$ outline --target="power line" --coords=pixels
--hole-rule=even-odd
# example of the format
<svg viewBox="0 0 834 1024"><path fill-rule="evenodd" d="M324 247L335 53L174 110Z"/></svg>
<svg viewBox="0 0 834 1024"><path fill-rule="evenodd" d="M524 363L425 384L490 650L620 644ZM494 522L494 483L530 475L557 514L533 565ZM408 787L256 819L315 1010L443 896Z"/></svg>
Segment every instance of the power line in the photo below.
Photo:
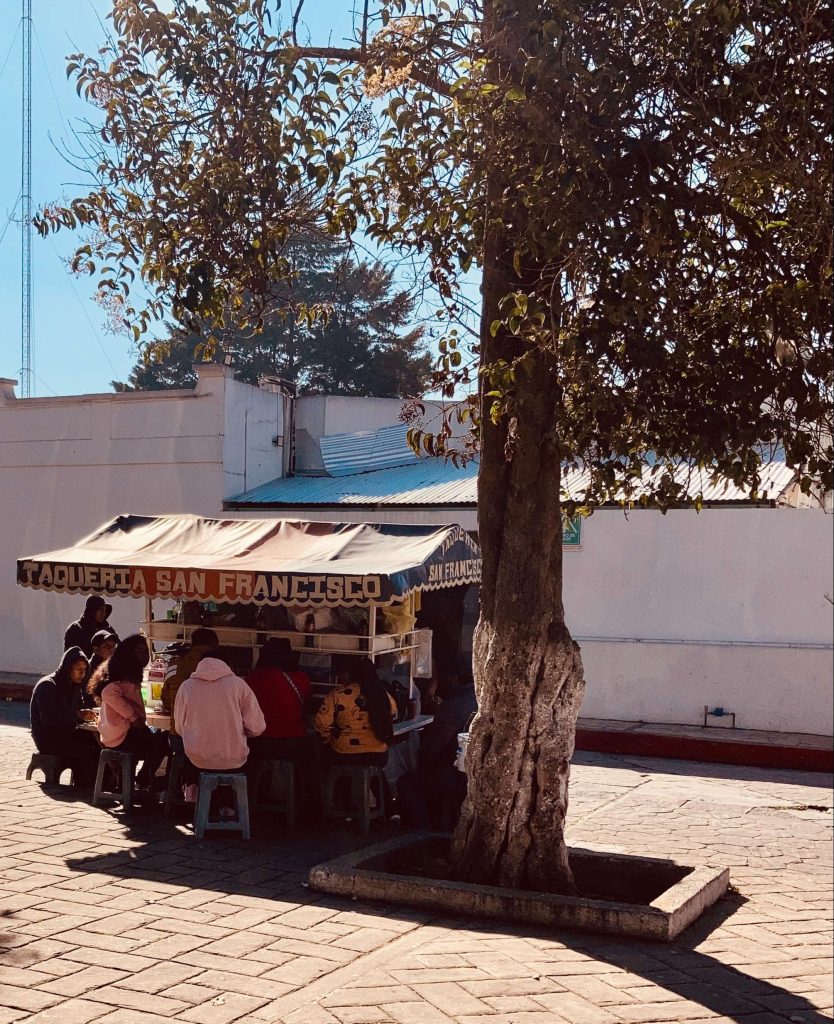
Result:
<svg viewBox="0 0 834 1024"><path fill-rule="evenodd" d="M21 193L19 191L17 196L14 201L11 210L7 215L6 221L3 228L2 233L0 233L0 244L1 246L9 226L13 222L15 213Z"/></svg>
<svg viewBox="0 0 834 1024"><path fill-rule="evenodd" d="M20 21L17 26L10 45L2 66L0 69L0 78L1 80L5 70L17 39L18 34L20 30Z"/></svg>
<svg viewBox="0 0 834 1024"><path fill-rule="evenodd" d="M65 279L73 292L92 331L95 339L114 375L114 377L118 377L118 371L110 358L106 348L101 340L97 329L90 318L86 305L79 294L71 277L65 274ZM56 247L53 239L49 235L49 240L55 253L59 260L63 260Z"/></svg>
<svg viewBox="0 0 834 1024"><path fill-rule="evenodd" d="M60 120L64 122L71 131L71 126L69 120L64 113L61 107L53 81L50 73L49 68L40 40L37 28L33 23L34 38L43 66L50 89Z"/></svg>

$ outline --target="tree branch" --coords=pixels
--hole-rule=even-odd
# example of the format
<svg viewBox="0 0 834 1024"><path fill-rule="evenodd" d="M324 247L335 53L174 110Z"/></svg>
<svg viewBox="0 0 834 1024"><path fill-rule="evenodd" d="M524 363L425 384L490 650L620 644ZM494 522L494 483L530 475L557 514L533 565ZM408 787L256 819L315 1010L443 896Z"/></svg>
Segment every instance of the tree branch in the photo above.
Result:
<svg viewBox="0 0 834 1024"><path fill-rule="evenodd" d="M254 49L242 51L248 57L267 59L273 59L281 52L290 52L299 58L320 59L367 66L371 59L371 54L363 51L361 47L350 48L323 46L293 46L282 51ZM451 87L439 77L439 70L430 76L424 75L417 69L412 68L409 76L413 81L438 94L447 97L451 95Z"/></svg>
<svg viewBox="0 0 834 1024"><path fill-rule="evenodd" d="M291 33L294 45L298 47L297 28L301 13L305 0L298 0L294 13L292 22Z"/></svg>

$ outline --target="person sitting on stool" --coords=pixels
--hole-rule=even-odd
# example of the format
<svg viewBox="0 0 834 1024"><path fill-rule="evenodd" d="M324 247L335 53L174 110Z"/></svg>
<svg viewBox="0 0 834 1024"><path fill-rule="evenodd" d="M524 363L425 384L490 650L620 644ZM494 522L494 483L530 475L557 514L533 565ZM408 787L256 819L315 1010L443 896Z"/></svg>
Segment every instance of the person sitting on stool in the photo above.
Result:
<svg viewBox="0 0 834 1024"><path fill-rule="evenodd" d="M93 695L100 700L99 732L102 746L135 755L143 764L135 779L140 790L152 791L155 774L168 752L167 734L151 730L146 723L146 715L141 689L144 668L148 663L150 656L146 638L138 633L126 638L118 644L111 658L97 669L89 688Z"/></svg>
<svg viewBox="0 0 834 1024"><path fill-rule="evenodd" d="M396 704L378 677L374 664L367 658L362 658L356 667L355 680L332 691L325 698L315 718L315 728L325 745L325 759L334 764L383 767L387 763L389 747L393 741L393 726L397 713Z"/></svg>
<svg viewBox="0 0 834 1024"><path fill-rule="evenodd" d="M179 687L174 704L174 718L183 743L186 760L183 769L186 802L196 802L199 771L236 772L244 770L249 755L248 738L262 735L267 724L254 693L243 679L234 674L224 657L223 648L218 648L205 655L189 678ZM230 798L221 786L216 792L220 818L234 818L235 811L227 802Z"/></svg>
<svg viewBox="0 0 834 1024"><path fill-rule="evenodd" d="M287 638L272 638L267 640L260 652L256 667L245 679L253 691L264 714L266 728L261 735L250 739L249 744L253 768L257 768L258 761L269 759L292 762L302 777L308 808L315 813L318 803L318 739L307 735L305 711L312 692L309 676L295 667L297 659Z"/></svg>
<svg viewBox="0 0 834 1024"><path fill-rule="evenodd" d="M470 659L462 654L456 661L454 675L434 713L434 720L422 731L418 768L400 777L397 786L403 823L413 828L449 831L454 828L460 813L460 807L466 795L467 776L455 767L458 734L466 731L477 710L477 703Z"/></svg>
<svg viewBox="0 0 834 1024"><path fill-rule="evenodd" d="M34 688L30 704L31 733L38 753L62 757L73 772L74 785L80 789L93 787L98 759L98 746L93 734L77 729L79 723L86 715L83 709L82 688L88 672L88 661L78 646L66 650L56 671L42 678Z"/></svg>

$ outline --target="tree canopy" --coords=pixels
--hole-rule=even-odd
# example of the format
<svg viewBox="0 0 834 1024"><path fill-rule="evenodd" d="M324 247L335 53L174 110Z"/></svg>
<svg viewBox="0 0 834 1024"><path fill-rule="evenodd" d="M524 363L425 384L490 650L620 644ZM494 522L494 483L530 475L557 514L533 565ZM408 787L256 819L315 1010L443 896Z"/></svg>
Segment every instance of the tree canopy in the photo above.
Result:
<svg viewBox="0 0 834 1024"><path fill-rule="evenodd" d="M76 265L105 272L99 287L118 293L137 334L166 313L223 328L231 319L257 325L293 271L286 247L311 225L346 237L360 227L380 242L428 256L428 273L455 315L457 275L482 261L489 217L509 228L515 278L489 328L513 336L512 357L482 366L491 416L512 423L516 374L533 372L541 352L555 356L550 380L563 456L593 468L588 505L628 491L629 481L652 476L660 503L676 498L667 464L686 457L742 484L757 485L760 441L776 441L808 476L828 476L831 384L830 43L823 4L665 0L650 5L552 0L521 4L385 0L359 28L355 47L298 46L296 18L281 31L277 3L175 0L166 13L152 0L118 0L113 12L114 38L98 57L75 55L68 65L80 88L104 113L95 189L64 207L44 210L40 228L86 224L93 233L76 255ZM137 271L153 292L150 304L131 308L129 285ZM442 369L470 366L453 334Z"/></svg>
<svg viewBox="0 0 834 1024"><path fill-rule="evenodd" d="M222 331L230 321L257 328L293 274L286 247L310 226L338 237L365 236L424 262L446 326L436 380L446 395L475 376L479 399L471 411L481 449L478 525L484 566L474 655L479 708L469 748L470 790L452 851L457 873L471 881L571 891L572 881L563 832L575 724L583 692L581 660L564 622L560 515L564 465L583 465L590 473L583 505L633 500L637 486L664 510L682 498L673 470L682 459L754 492L759 485L763 443L779 444L807 490L818 480L831 487L831 12L822 0L379 0L360 5L355 42L340 48L302 40L303 0L282 8L278 0L171 0L115 0L113 39L99 56L73 56L69 72L103 114L94 188L67 206L44 210L40 230L85 225L93 232L75 259L119 299L138 336L165 314ZM482 272L480 332L472 344L455 328L461 312L460 278L474 266ZM152 293L149 304L131 306L131 283L137 273ZM442 430L430 447L448 453L451 437Z"/></svg>

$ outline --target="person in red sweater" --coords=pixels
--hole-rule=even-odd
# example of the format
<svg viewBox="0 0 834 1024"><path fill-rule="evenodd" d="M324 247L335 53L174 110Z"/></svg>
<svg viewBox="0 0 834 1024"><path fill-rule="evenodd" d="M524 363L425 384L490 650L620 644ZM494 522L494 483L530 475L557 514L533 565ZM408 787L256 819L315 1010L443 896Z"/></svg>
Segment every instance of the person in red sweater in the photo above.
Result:
<svg viewBox="0 0 834 1024"><path fill-rule="evenodd" d="M308 734L306 705L311 693L310 677L296 669L296 659L290 643L286 638L269 638L262 648L255 668L245 680L256 696L266 722L266 730L259 736L250 738L249 745L253 772L257 775L259 761L270 759L289 761L296 765L303 782L308 805L315 815L318 805L319 772L317 743Z"/></svg>

